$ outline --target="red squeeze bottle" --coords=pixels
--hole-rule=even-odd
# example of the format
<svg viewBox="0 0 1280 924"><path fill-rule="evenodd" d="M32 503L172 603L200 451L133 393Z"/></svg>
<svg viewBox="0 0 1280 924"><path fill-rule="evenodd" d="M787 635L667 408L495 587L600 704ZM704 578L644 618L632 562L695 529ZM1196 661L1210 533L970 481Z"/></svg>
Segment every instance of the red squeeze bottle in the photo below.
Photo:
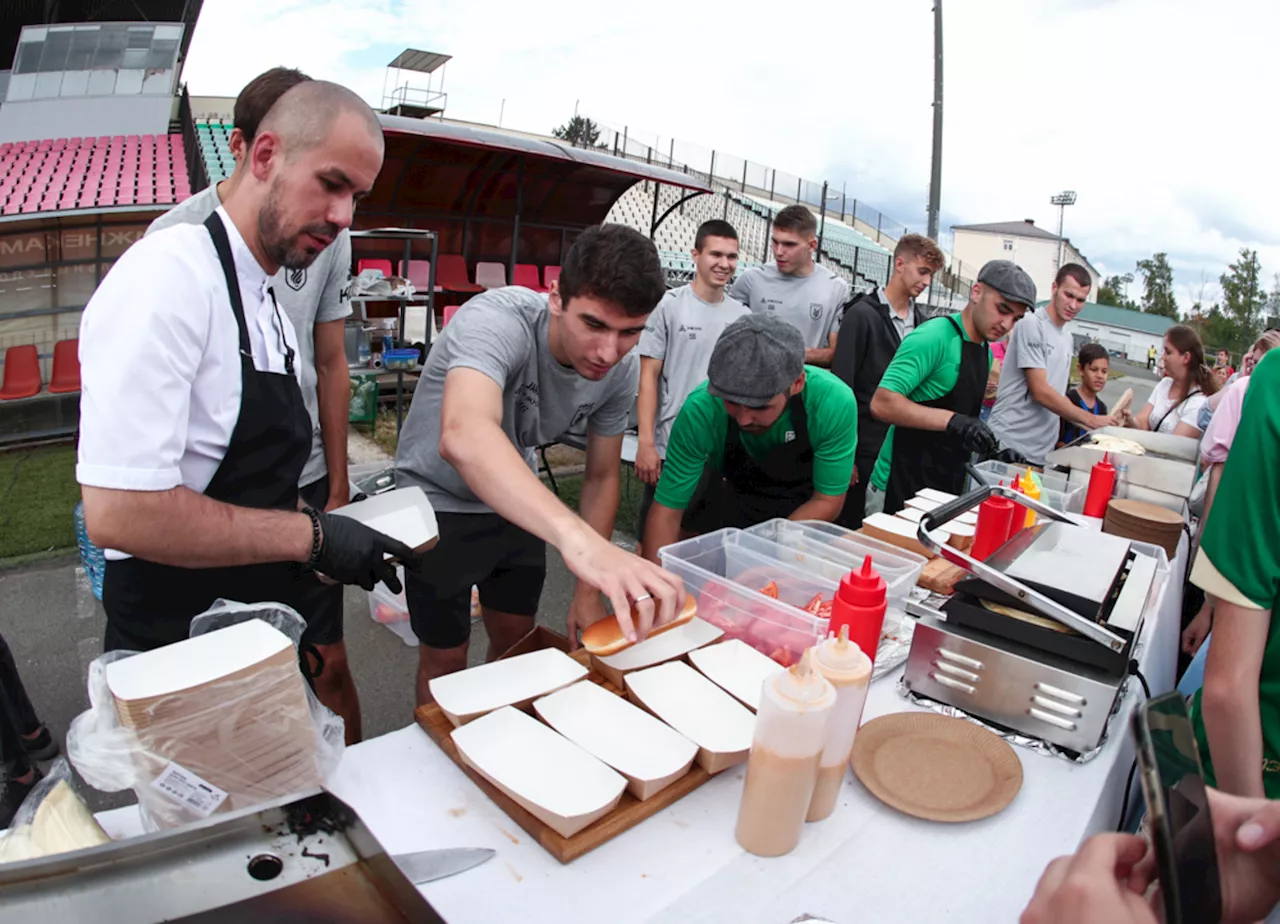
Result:
<svg viewBox="0 0 1280 924"><path fill-rule="evenodd" d="M1104 458L1092 467L1083 512L1086 517L1104 518L1112 496L1116 475L1116 469L1109 461L1109 453L1105 453Z"/></svg>
<svg viewBox="0 0 1280 924"><path fill-rule="evenodd" d="M872 565L872 557L867 555L860 570L848 572L842 580L834 598L828 631L839 637L841 628L848 626L848 640L857 644L860 650L868 654L873 663L879 644L886 608L886 583Z"/></svg>
<svg viewBox="0 0 1280 924"><path fill-rule="evenodd" d="M1016 507L1014 503L1006 498L993 494L979 506L975 536L969 555L980 561L984 561L1009 538Z"/></svg>

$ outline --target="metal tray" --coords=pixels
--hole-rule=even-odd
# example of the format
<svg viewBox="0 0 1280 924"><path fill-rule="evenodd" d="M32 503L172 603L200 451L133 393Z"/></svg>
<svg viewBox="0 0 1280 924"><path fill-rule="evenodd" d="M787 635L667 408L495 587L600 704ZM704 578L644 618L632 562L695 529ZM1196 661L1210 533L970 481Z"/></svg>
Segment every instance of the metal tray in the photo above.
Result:
<svg viewBox="0 0 1280 924"><path fill-rule="evenodd" d="M86 921L199 924L233 921L237 924L312 922L364 924L444 924L351 808L328 792L312 790L269 804L179 828L51 857L0 866L0 923L80 924Z"/></svg>

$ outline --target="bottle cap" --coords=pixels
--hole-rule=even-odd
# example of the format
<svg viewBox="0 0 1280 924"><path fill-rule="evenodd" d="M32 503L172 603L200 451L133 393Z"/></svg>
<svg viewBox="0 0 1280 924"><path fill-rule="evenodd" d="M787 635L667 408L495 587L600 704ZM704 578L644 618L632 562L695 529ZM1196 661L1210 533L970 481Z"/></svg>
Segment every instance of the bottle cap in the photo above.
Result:
<svg viewBox="0 0 1280 924"><path fill-rule="evenodd" d="M838 592L840 599L849 605L860 607L876 607L883 603L886 597L886 584L881 575L873 568L871 555L866 555L861 569L852 571L845 575L841 582Z"/></svg>
<svg viewBox="0 0 1280 924"><path fill-rule="evenodd" d="M834 696L834 688L812 665L812 649L806 649L799 662L775 676L774 687L780 698L802 705L820 704L824 700Z"/></svg>
<svg viewBox="0 0 1280 924"><path fill-rule="evenodd" d="M869 671L871 666L870 660L857 644L848 640L848 624L840 626L839 636L833 634L813 649L815 666L825 672L849 673L864 667Z"/></svg>

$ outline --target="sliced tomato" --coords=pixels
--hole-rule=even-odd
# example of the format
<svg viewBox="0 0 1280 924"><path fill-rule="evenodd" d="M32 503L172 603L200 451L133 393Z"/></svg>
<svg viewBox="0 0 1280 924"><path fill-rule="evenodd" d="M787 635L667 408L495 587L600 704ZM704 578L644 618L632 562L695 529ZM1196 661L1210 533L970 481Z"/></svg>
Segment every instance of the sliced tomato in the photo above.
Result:
<svg viewBox="0 0 1280 924"><path fill-rule="evenodd" d="M772 580L762 588L760 592L765 595L774 599L779 599L779 591L776 582Z"/></svg>
<svg viewBox="0 0 1280 924"><path fill-rule="evenodd" d="M802 608L815 616L819 616L823 603L822 594L818 593ZM829 603L827 605L829 610Z"/></svg>

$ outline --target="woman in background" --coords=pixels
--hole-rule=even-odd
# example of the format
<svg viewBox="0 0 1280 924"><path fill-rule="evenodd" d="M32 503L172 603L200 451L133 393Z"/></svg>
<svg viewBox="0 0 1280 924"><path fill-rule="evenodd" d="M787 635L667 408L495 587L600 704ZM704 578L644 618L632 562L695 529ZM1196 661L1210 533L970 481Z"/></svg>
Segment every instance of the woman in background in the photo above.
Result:
<svg viewBox="0 0 1280 924"><path fill-rule="evenodd" d="M1164 377L1157 385L1148 401L1132 419L1131 425L1139 429L1197 438L1202 434L1198 421L1200 411L1209 396L1218 392L1221 383L1204 361L1203 345L1194 329L1184 325L1174 325L1166 332L1163 345Z"/></svg>

